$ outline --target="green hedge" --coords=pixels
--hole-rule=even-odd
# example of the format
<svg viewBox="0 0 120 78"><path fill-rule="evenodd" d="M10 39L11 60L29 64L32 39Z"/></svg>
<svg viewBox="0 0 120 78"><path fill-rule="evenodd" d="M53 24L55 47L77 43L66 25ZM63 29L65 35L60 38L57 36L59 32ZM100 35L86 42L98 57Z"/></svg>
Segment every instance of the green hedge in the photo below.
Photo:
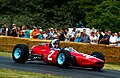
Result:
<svg viewBox="0 0 120 78"><path fill-rule="evenodd" d="M80 52L89 54L95 51L102 52L104 55L106 59L106 62L112 63L116 63L120 64L120 47L116 46L112 46L99 44L100 45L96 44L81 43L73 42L65 42L61 41L60 45L61 47L70 46L74 48L78 51ZM29 46L30 49L33 45L37 45L39 43L48 43L51 41L49 40L38 40L28 39L11 37L0 36L0 50L11 52L12 52L13 47L17 44L25 44Z"/></svg>

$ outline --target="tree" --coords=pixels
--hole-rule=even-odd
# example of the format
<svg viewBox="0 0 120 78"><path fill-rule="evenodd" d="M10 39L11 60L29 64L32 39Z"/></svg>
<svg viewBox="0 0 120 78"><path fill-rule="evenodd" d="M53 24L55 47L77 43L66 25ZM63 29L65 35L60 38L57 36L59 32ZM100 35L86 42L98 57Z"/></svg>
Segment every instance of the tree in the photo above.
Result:
<svg viewBox="0 0 120 78"><path fill-rule="evenodd" d="M87 12L86 15L87 27L92 27L102 30L110 30L116 32L120 31L119 27L120 25L120 2L119 1L111 0L106 0L108 1L104 1L99 5L98 5L95 7L93 12Z"/></svg>
<svg viewBox="0 0 120 78"><path fill-rule="evenodd" d="M12 23L16 23L18 25L28 24L32 26L32 25L41 26L46 29L46 28L50 27L61 28L64 26L71 27L77 23L78 24L83 25L81 24L85 25L87 24L89 20L88 19L86 23L85 17L86 19L90 18L92 16L87 16L86 18L86 15L90 15L88 14L93 13L94 9L95 6L100 4L104 1L107 1L105 0L0 0L0 11L1 9L0 16L0 21L4 21L10 24ZM79 25L77 26L80 27Z"/></svg>

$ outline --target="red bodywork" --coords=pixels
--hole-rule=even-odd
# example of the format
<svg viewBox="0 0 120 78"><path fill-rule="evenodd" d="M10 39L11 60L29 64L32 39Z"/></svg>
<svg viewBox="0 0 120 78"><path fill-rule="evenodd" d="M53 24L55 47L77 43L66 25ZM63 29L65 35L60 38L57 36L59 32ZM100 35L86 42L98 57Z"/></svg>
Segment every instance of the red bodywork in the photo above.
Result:
<svg viewBox="0 0 120 78"><path fill-rule="evenodd" d="M93 67L97 67L98 66L99 67L104 66L104 61L90 55L82 53L76 52L70 52L72 58L73 56L74 58L73 62L70 63L76 63L75 64L76 65L82 67L91 67L89 68ZM49 48L49 44L44 44L46 45L36 45L32 47L32 54L42 55L43 61L50 64L56 65L57 64L56 59L57 55L59 51L57 50L52 50ZM71 64L73 65L75 65L73 64Z"/></svg>

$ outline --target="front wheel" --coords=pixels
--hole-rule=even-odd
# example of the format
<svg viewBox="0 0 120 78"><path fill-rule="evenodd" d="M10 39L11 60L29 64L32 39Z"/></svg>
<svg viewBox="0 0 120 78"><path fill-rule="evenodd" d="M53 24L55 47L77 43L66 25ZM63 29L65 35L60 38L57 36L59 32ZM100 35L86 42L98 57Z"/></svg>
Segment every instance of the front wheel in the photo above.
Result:
<svg viewBox="0 0 120 78"><path fill-rule="evenodd" d="M104 61L105 61L104 54L103 56L102 52L93 52L91 55Z"/></svg>
<svg viewBox="0 0 120 78"><path fill-rule="evenodd" d="M100 52L93 52L91 55L95 57L104 61L105 63L105 60L104 55ZM103 65L104 66L94 67L93 66L93 70L100 70L105 66Z"/></svg>
<svg viewBox="0 0 120 78"><path fill-rule="evenodd" d="M29 49L26 45L22 44L18 44L14 46L16 47L13 48L12 56L13 60L17 63L24 63L28 60L29 54Z"/></svg>
<svg viewBox="0 0 120 78"><path fill-rule="evenodd" d="M63 50L59 52L57 56L57 59L56 59L58 67L65 68L69 67L71 58L70 52L65 50Z"/></svg>

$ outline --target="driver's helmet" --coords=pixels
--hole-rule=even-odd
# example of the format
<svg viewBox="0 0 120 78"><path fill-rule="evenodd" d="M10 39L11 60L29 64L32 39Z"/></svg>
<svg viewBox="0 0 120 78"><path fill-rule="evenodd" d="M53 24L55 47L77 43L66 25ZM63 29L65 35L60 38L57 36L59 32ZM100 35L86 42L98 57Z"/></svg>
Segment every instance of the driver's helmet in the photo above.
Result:
<svg viewBox="0 0 120 78"><path fill-rule="evenodd" d="M59 45L60 42L59 39L55 39L50 42L50 46L51 48L55 48L55 44L58 44ZM58 46L58 47L59 47L60 46Z"/></svg>

